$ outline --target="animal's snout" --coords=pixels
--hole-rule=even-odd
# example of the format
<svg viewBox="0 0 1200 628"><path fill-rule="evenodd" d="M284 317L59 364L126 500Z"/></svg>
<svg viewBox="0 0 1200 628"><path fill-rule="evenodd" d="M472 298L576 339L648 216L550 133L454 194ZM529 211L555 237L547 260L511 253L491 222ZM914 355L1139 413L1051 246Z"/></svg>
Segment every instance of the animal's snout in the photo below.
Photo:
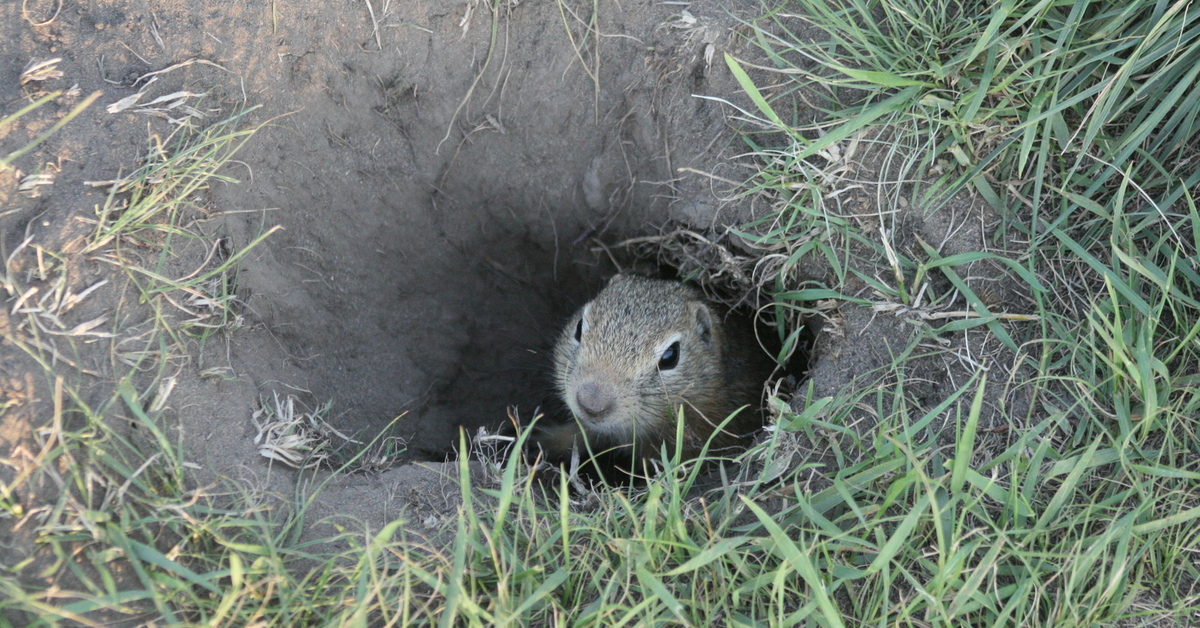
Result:
<svg viewBox="0 0 1200 628"><path fill-rule="evenodd" d="M585 416L581 417L593 421L600 421L611 412L616 404L616 397L615 390L610 386L592 381L581 383L576 392L575 397L576 404Z"/></svg>

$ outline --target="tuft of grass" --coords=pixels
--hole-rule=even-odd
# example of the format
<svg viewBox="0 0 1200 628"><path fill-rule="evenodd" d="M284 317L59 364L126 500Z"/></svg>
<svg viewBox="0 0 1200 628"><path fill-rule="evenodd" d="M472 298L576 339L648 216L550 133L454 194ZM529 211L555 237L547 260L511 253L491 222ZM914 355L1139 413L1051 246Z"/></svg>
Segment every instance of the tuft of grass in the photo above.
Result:
<svg viewBox="0 0 1200 628"><path fill-rule="evenodd" d="M196 196L250 133L238 127L243 113L196 135L183 135L157 148L143 168L119 182L103 208L91 246L81 251L52 251L29 237L4 256L3 283L10 317L0 331L5 344L24 353L42 369L50 399L39 406L5 405L1 410L14 427L28 427L28 441L12 441L1 463L7 471L0 485L0 516L35 542L35 553L0 572L0 615L24 625L106 625L115 618L154 615L169 624L181 624L190 614L187 598L219 596L222 575L199 568L193 543L205 545L214 529L242 528L256 507L223 510L218 499L190 483L180 441L161 416L175 383L165 370L173 350L164 340L194 322L163 316L165 307L219 310L198 318L202 321L228 316L233 302L209 299L214 278L232 276L235 265L249 247L218 260L211 253L194 273L172 274L170 248L178 239L195 238ZM88 254L123 270L149 306L149 315L112 310L103 304L114 302L112 277L81 286L74 272ZM78 360L83 343L111 342L114 373L94 371L95 363ZM129 242L156 244L161 252L156 269L141 266L142 259L124 252ZM4 120L7 125L36 108L41 100ZM115 380L110 389L83 375ZM102 314L81 322L78 315L85 310ZM35 416L38 407L50 410L47 416ZM146 232L163 234L151 242ZM67 116L73 118L91 99Z"/></svg>
<svg viewBox="0 0 1200 628"><path fill-rule="evenodd" d="M362 440L342 433L328 423L325 419L334 404L328 401L311 410L297 409L298 399L289 393L283 400L276 393L271 400L263 398L251 418L258 431L254 439L260 455L295 469L330 469L342 473L359 471L382 472L394 467L407 450L407 444L403 438L390 434L391 425L372 437ZM392 421L393 426L403 415Z"/></svg>
<svg viewBox="0 0 1200 628"><path fill-rule="evenodd" d="M155 322L145 334L128 338L113 351L125 362L135 366L142 357L158 355L163 346L158 334L169 336L171 347L182 348L187 338L206 338L217 332L236 330L242 322L236 297L237 266L241 258L280 227L266 228L253 240L236 251L226 239L204 234L201 224L212 217L204 205L204 195L213 181L230 182L234 180L219 172L262 125L245 126L245 118L254 108L248 108L193 134L179 127L166 140L152 136L149 154L144 165L118 180L90 183L109 190L104 204L97 208L94 232L83 252L96 254L96 259L121 271L139 294L139 302L150 307ZM179 251L200 251L194 266L181 270ZM158 254L150 260L144 254L157 249Z"/></svg>

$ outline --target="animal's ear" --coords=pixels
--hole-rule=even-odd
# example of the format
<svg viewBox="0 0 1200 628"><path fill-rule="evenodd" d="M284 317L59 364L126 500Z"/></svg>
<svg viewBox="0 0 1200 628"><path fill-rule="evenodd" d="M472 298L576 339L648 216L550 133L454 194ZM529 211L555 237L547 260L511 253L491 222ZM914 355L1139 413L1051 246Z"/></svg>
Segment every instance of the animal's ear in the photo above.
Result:
<svg viewBox="0 0 1200 628"><path fill-rule="evenodd" d="M606 285L610 287L625 282L629 280L629 276L622 273L619 273L612 276Z"/></svg>
<svg viewBox="0 0 1200 628"><path fill-rule="evenodd" d="M693 303L691 306L693 310L694 319L700 340L707 345L712 345L712 331L713 325L712 314L708 306L702 303Z"/></svg>

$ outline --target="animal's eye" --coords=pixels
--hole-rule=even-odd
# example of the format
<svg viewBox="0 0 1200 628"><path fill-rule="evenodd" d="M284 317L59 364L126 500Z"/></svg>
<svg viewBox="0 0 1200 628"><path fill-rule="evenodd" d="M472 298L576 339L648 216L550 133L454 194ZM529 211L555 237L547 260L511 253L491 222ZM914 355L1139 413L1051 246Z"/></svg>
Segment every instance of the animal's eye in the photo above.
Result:
<svg viewBox="0 0 1200 628"><path fill-rule="evenodd" d="M576 342L581 342L582 335L583 331L583 318L581 317L578 322L575 331L574 337Z"/></svg>
<svg viewBox="0 0 1200 628"><path fill-rule="evenodd" d="M660 358L659 365L659 370L664 371L673 369L678 365L680 354L680 349L679 342L675 341L665 350Z"/></svg>

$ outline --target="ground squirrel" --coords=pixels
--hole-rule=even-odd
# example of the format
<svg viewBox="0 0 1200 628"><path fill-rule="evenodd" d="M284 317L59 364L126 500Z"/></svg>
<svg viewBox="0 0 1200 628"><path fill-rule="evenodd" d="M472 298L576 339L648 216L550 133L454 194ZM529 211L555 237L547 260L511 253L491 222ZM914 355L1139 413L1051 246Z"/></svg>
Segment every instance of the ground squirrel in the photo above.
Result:
<svg viewBox="0 0 1200 628"><path fill-rule="evenodd" d="M708 302L695 290L678 282L617 274L599 294L571 318L558 339L554 352L554 374L557 393L576 419L544 430L535 439L551 458L563 458L583 431L593 452L610 451L627 460L657 457L664 442L673 455L679 409L684 411L682 458L695 458L708 442L713 453L726 453L730 447L745 446L762 423L760 400L762 385L773 364L759 348L750 329L727 327L723 311ZM721 430L716 429L735 411L739 413Z"/></svg>

